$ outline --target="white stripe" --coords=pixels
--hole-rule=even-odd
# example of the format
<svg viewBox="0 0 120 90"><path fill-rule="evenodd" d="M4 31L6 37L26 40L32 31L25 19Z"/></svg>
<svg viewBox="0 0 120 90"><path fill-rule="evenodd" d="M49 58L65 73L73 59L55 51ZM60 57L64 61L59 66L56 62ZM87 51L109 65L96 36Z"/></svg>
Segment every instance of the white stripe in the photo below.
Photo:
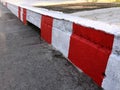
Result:
<svg viewBox="0 0 120 90"><path fill-rule="evenodd" d="M23 8L21 8L21 12L20 13L21 17L20 20L23 21Z"/></svg>
<svg viewBox="0 0 120 90"><path fill-rule="evenodd" d="M115 54L111 54L111 56L110 56L106 71L106 77L103 81L102 86L105 90L120 90L120 56L116 56Z"/></svg>
<svg viewBox="0 0 120 90"><path fill-rule="evenodd" d="M27 11L27 21L31 22L31 23L40 28L41 28L41 15L35 12L28 10Z"/></svg>
<svg viewBox="0 0 120 90"><path fill-rule="evenodd" d="M15 15L18 16L18 7L14 5L7 3L7 6L10 11Z"/></svg>
<svg viewBox="0 0 120 90"><path fill-rule="evenodd" d="M53 27L58 29L64 32L71 33L72 33L72 22L58 19L54 19L53 23Z"/></svg>
<svg viewBox="0 0 120 90"><path fill-rule="evenodd" d="M67 21L59 20L54 19L53 21L52 36L52 45L58 50L66 57L68 57L69 48L70 38L72 30L72 23Z"/></svg>
<svg viewBox="0 0 120 90"><path fill-rule="evenodd" d="M119 55L120 57L120 35L116 36L115 36L113 45L113 49L112 52L118 56Z"/></svg>
<svg viewBox="0 0 120 90"><path fill-rule="evenodd" d="M120 90L120 37L119 36L115 36L113 45L113 49L108 61L107 65L106 72L105 71L106 76L103 81L102 86L105 90Z"/></svg>

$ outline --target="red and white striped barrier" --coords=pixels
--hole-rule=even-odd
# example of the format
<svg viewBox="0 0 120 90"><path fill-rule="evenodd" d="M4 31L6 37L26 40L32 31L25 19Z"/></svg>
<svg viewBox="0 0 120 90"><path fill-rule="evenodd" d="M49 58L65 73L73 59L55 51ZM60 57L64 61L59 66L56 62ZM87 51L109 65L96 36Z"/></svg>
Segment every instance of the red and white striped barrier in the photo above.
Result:
<svg viewBox="0 0 120 90"><path fill-rule="evenodd" d="M93 79L98 85L103 87L106 90L120 90L120 85L119 87L120 81L120 66L119 68L120 62L120 27L119 27L115 25L111 25L104 23L99 22L81 18L70 16L62 13L50 11L43 9L37 9L33 7L22 6L13 4L7 3L7 7L26 25L28 20L30 22L41 29L41 37L47 42L53 46L62 53L65 57L69 59L69 61L73 63L76 67L80 69Z"/></svg>
<svg viewBox="0 0 120 90"><path fill-rule="evenodd" d="M27 10L25 8L21 8L19 5L18 10L18 17L26 26L27 22L27 18L26 20L27 16Z"/></svg>

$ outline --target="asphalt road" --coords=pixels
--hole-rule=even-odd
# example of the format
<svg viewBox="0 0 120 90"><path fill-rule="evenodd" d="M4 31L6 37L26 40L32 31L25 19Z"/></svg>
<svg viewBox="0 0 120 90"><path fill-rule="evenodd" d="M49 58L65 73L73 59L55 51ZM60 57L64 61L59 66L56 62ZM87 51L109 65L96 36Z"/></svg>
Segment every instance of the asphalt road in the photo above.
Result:
<svg viewBox="0 0 120 90"><path fill-rule="evenodd" d="M90 78L81 72L78 72L75 67L64 58L61 53L55 50L49 45L41 39L39 33L39 29L35 27L30 24L26 26L22 25L24 24L6 8L0 4L0 90L101 90Z"/></svg>

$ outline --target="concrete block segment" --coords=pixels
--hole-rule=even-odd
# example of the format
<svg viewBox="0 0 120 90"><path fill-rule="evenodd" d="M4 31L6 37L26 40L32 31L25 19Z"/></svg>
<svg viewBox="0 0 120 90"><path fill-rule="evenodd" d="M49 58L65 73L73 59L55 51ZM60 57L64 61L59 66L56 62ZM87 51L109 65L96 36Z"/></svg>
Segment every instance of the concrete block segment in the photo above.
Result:
<svg viewBox="0 0 120 90"><path fill-rule="evenodd" d="M18 6L10 4L7 4L7 7L12 13L18 17Z"/></svg>
<svg viewBox="0 0 120 90"><path fill-rule="evenodd" d="M18 13L17 15L18 11L18 10L16 6L13 6L8 4L8 7L11 12L15 15L18 16Z"/></svg>
<svg viewBox="0 0 120 90"><path fill-rule="evenodd" d="M120 27L117 26L112 24L112 25L101 22L94 21L73 16L71 16L61 13L57 13L50 11L42 9L38 9L31 7L21 6L23 5L11 4L7 3L7 7L24 22L25 25L26 20L32 23L38 27L41 28L41 36L44 40L50 44L51 44L57 49L62 52L64 56L68 58L77 68L81 69L95 81L98 85L103 87L106 90L119 90L120 88L119 83L120 85L120 80L119 82L120 76L120 67L119 69L120 53ZM21 10L19 10L19 5L20 7ZM2 3L5 5L5 2Z"/></svg>
<svg viewBox="0 0 120 90"><path fill-rule="evenodd" d="M111 36L107 36L110 34L107 34L98 30L95 30L91 28L89 28L75 24L73 24L73 33L71 37L70 43L69 58L76 66L80 68L87 74L95 80L97 84L101 86L101 83L104 77L104 74L108 60L110 54L112 49L112 45L114 37L115 36L109 35Z"/></svg>
<svg viewBox="0 0 120 90"><path fill-rule="evenodd" d="M112 52L110 56L108 61L110 62L107 63L106 74L105 72L106 76L103 81L102 86L102 88L103 86L105 90L120 90L120 85L119 87L120 83L120 66L119 68L120 62L120 36L118 35L119 36L115 36L113 46Z"/></svg>
<svg viewBox="0 0 120 90"><path fill-rule="evenodd" d="M53 23L53 27L59 29L61 31L68 33L72 33L72 22L64 20L56 19L54 19Z"/></svg>
<svg viewBox="0 0 120 90"><path fill-rule="evenodd" d="M53 22L52 37L52 45L61 52L62 52L65 57L69 57L68 56L69 49L70 37L72 33L72 22L69 22L64 20L54 19Z"/></svg>
<svg viewBox="0 0 120 90"><path fill-rule="evenodd" d="M105 90L120 90L120 85L119 87L120 83L120 56L114 55L116 54L111 54L109 60L106 71L106 76L103 81L102 86L103 86Z"/></svg>
<svg viewBox="0 0 120 90"><path fill-rule="evenodd" d="M120 56L120 35L116 36L115 35L113 46L113 51L112 49L113 54L117 55L115 56Z"/></svg>
<svg viewBox="0 0 120 90"><path fill-rule="evenodd" d="M53 18L49 16L42 15L41 26L41 36L47 43L51 44L52 40L52 32L53 22Z"/></svg>
<svg viewBox="0 0 120 90"><path fill-rule="evenodd" d="M27 10L27 21L31 22L31 23L40 28L41 28L41 19L42 15L33 11L29 10Z"/></svg>
<svg viewBox="0 0 120 90"><path fill-rule="evenodd" d="M61 31L58 29L53 28L52 35L52 45L58 50L66 57L68 57L69 50L69 46L70 38L71 34L67 33L66 35L66 33Z"/></svg>

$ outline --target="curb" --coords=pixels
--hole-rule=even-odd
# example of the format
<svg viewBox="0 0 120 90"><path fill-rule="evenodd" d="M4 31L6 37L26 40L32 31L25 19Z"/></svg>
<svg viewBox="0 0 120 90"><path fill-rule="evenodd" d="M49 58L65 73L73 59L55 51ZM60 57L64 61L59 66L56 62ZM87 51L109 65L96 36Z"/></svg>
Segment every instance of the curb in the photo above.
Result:
<svg viewBox="0 0 120 90"><path fill-rule="evenodd" d="M120 60L120 27L118 27L114 25L110 25L103 23L98 22L80 18L79 20L77 17L69 19L73 16L70 16L62 13L54 14L56 12L51 11L47 12L43 8L43 11L33 9L25 6L14 4L12 4L8 2L1 2L26 25L28 20L30 22L41 29L41 37L49 44L50 44L58 50L71 62L78 68L80 69L94 80L98 85L102 87L106 90L120 90L120 85L119 87L120 81L120 66L119 68ZM65 16L67 17L65 19L64 15ZM53 12L51 13L48 12Z"/></svg>

